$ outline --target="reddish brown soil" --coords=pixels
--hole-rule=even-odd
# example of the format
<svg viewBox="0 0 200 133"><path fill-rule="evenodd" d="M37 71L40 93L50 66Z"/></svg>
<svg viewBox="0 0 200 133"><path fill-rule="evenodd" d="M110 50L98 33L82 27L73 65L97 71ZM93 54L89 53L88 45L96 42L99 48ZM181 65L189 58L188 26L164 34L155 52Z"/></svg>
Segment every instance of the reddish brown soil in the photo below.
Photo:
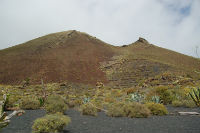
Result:
<svg viewBox="0 0 200 133"><path fill-rule="evenodd" d="M186 73L191 77L195 77L199 78L198 74L195 75L195 71L200 71L200 60L172 51L155 46L139 39L138 41L130 45L119 47L112 46L87 34L76 31L67 31L58 33L50 34L13 47L2 50L0 50L0 84L21 84L26 78L30 78L31 84L39 84L42 78L46 83L55 82L65 82L65 81L77 83L89 84L94 85L98 82L108 83L109 82L113 82L113 84L121 84L121 86L129 87L135 84L135 82L146 78L154 76L164 71L181 72ZM109 64L109 61L111 61L110 65L100 70L100 64L105 63ZM116 57L118 58L111 58Z"/></svg>
<svg viewBox="0 0 200 133"><path fill-rule="evenodd" d="M99 81L104 83L108 82L107 81L105 73L100 70L100 62L108 60L114 55L114 51L113 51L111 46L100 41L85 34L81 34L72 30L71 37L66 40L65 39L57 44L51 41L47 44L37 45L38 44L33 45L29 42L20 46L18 46L1 51L0 52L0 84L18 84L22 82L25 78L30 78L32 83L39 83L42 77L46 82L57 82L68 81L72 82L90 84L94 84ZM37 42L40 38L31 41Z"/></svg>

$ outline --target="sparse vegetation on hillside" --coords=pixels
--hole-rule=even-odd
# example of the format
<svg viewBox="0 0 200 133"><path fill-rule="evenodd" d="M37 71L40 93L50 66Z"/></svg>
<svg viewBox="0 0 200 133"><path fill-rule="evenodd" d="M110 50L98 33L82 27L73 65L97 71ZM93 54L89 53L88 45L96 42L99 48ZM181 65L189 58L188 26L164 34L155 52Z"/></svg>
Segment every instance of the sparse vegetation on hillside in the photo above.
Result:
<svg viewBox="0 0 200 133"><path fill-rule="evenodd" d="M199 71L200 61L197 59L172 51L158 47L140 39L134 43L129 45L126 47L116 47L108 44L85 33L84 33L73 30L71 31L61 32L47 35L7 49L0 50L0 66L5 66L0 68L1 73L0 78L0 83L7 84L20 84L24 80L23 86L40 83L40 79L44 76L46 82L61 82L68 81L76 83L90 84L94 85L98 82L109 83L115 88L127 88L136 87L137 85L147 87L145 81L149 79L165 72L171 72L178 76L186 75L193 80L195 80L199 78L198 74L194 71ZM150 86L162 85L161 79L152 79ZM20 71L22 67L24 71Z"/></svg>
<svg viewBox="0 0 200 133"><path fill-rule="evenodd" d="M184 55L176 52L161 48L151 44L146 40L142 38L132 44L119 47L110 45L85 33L74 31L68 31L47 35L4 50L0 50L0 79L0 83L5 85L0 85L2 92L0 90L0 101L4 91L9 96L3 109L11 110L18 109L43 109L47 112L44 117L36 119L32 127L33 132L37 133L50 132L54 133L61 132L65 126L71 122L71 119L65 115L68 108L77 109L84 115L97 116L99 112L103 112L109 117L119 117L142 118L146 118L152 115L158 115L162 116L168 114L167 105L177 107L200 107L200 89L196 87L200 85L200 80L199 76L200 68L200 60L195 58ZM7 126L6 122L4 126L4 115L1 115L0 125L3 119L2 127ZM44 85L43 78L47 84Z"/></svg>

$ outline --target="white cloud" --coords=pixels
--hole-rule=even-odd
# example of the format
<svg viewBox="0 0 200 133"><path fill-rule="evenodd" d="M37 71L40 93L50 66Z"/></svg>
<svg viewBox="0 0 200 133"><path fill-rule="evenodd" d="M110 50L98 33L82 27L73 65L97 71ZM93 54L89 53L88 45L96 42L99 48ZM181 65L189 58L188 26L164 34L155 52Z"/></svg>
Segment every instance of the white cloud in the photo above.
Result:
<svg viewBox="0 0 200 133"><path fill-rule="evenodd" d="M137 40L140 35L145 38L150 42L159 46L174 50L186 54L195 56L195 46L200 44L200 20L200 16L199 12L200 4L200 0L124 0L51 0L1 0L0 3L0 49L12 46L46 34L67 30L74 29L86 32L97 37L102 40L111 44L118 45L128 44Z"/></svg>

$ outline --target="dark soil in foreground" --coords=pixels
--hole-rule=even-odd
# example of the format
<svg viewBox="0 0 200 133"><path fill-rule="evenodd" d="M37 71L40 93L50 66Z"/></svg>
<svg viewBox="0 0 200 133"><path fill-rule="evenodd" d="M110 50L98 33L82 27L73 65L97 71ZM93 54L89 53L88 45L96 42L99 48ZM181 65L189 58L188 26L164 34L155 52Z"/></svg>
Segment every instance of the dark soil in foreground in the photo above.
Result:
<svg viewBox="0 0 200 133"><path fill-rule="evenodd" d="M177 115L178 110L179 111L193 111L200 112L199 108L192 109L186 108L178 108L168 107L168 109L170 113L170 115L164 116L152 116L148 118L124 118L120 117L118 118L108 117L102 112L99 113L97 117L88 116L84 116L80 115L80 113L72 109L66 112L66 114L70 116L72 120L72 122L65 128L63 132L66 133L200 133L200 116L183 116ZM16 117L12 118L10 125L2 130L2 133L31 133L31 127L35 119L44 115L45 115L45 112L41 110L34 110L30 111L26 111L24 115L20 117Z"/></svg>

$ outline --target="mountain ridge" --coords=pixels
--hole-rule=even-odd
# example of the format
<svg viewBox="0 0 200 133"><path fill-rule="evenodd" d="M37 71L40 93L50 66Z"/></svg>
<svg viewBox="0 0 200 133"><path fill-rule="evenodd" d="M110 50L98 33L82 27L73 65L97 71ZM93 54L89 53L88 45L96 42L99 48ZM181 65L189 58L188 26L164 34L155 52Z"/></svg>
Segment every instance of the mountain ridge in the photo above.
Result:
<svg viewBox="0 0 200 133"><path fill-rule="evenodd" d="M140 37L139 40L134 43L124 46L114 46L104 42L88 34L74 30L68 31L49 34L6 49L0 50L0 72L0 84L20 84L25 79L30 77L32 84L39 84L41 77L47 82L66 82L64 81L79 83L96 85L96 82L101 82L105 84L121 84L122 79L125 77L130 78L125 84L129 84L133 86L143 78L148 78L159 74L168 71L175 73L183 72L184 73L190 75L194 78L198 78L193 71L199 71L200 62L198 59L188 56L150 44L146 39ZM103 68L106 63L109 68ZM112 64L118 63L118 65L109 65ZM140 69L144 69L144 71L140 71ZM138 74L138 77L134 76ZM131 82L135 82L132 85Z"/></svg>

